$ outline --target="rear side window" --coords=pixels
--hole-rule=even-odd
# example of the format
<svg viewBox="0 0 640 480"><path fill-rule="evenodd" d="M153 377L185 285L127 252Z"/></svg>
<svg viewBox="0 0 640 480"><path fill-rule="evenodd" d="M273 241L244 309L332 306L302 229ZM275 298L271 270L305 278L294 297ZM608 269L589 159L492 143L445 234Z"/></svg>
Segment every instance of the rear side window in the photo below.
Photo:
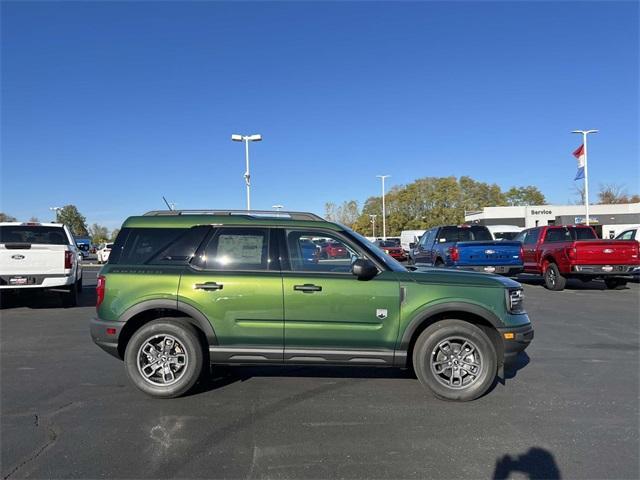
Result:
<svg viewBox="0 0 640 480"><path fill-rule="evenodd" d="M267 229L245 228L219 228L210 240L195 262L196 266L210 270L226 270L230 271L239 270L269 270L269 237Z"/></svg>
<svg viewBox="0 0 640 480"><path fill-rule="evenodd" d="M69 241L64 228L60 227L47 226L11 225L0 226L0 243L18 243L37 244L60 245L68 245Z"/></svg>
<svg viewBox="0 0 640 480"><path fill-rule="evenodd" d="M553 228L546 231L545 242L557 242L570 241L571 237L567 229L565 228Z"/></svg>
<svg viewBox="0 0 640 480"><path fill-rule="evenodd" d="M118 236L110 254L109 263L114 264L134 265L153 264L186 264L194 255L209 228L205 225L189 229L183 228L139 228L123 229Z"/></svg>
<svg viewBox="0 0 640 480"><path fill-rule="evenodd" d="M598 239L594 232L591 228L581 228L569 227L569 231L571 236L574 240L585 240Z"/></svg>

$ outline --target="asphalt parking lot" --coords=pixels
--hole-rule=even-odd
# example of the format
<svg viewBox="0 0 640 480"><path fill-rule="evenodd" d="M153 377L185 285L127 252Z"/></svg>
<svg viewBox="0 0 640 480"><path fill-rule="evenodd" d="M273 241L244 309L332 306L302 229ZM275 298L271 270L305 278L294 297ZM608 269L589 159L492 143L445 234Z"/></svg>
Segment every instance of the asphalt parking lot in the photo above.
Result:
<svg viewBox="0 0 640 480"><path fill-rule="evenodd" d="M3 478L412 478L639 478L639 284L631 282L625 290L608 291L601 282L571 283L565 292L547 292L536 278L525 280L526 305L536 329L536 340L492 392L473 402L461 404L439 401L422 388L409 372L376 368L250 367L219 368L208 383L186 398L154 401L130 386L121 363L96 347L89 337L87 320L93 313L96 268L87 268L81 307L62 309L55 297L5 299L0 310L2 411L1 472Z"/></svg>

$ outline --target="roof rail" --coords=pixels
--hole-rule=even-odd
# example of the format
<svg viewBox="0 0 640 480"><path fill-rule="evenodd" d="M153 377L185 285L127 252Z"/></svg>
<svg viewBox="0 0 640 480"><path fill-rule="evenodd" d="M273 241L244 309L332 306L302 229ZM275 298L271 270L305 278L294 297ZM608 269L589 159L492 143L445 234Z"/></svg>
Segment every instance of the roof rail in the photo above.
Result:
<svg viewBox="0 0 640 480"><path fill-rule="evenodd" d="M312 213L306 212L278 211L266 210L210 210L204 209L202 210L157 210L146 212L143 216L171 216L194 215L216 215L223 216L227 215L255 217L274 218L281 218L295 220L320 221L325 221L322 217Z"/></svg>

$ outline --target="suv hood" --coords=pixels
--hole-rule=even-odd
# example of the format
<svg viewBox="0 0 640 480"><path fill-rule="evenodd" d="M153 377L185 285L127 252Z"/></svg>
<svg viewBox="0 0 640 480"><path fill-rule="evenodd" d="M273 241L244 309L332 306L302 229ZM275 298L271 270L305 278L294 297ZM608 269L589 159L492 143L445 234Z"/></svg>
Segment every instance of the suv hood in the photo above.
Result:
<svg viewBox="0 0 640 480"><path fill-rule="evenodd" d="M520 283L506 277L488 273L429 267L423 267L414 271L402 272L398 272L399 280L404 281L412 281L423 284L441 284L470 285L499 288L517 288L521 287Z"/></svg>

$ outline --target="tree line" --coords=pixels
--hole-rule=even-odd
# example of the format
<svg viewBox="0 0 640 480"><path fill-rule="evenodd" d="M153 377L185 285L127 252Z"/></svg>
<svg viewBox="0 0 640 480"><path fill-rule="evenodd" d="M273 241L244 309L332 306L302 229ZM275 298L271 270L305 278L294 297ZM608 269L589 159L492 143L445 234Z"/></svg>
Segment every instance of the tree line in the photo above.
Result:
<svg viewBox="0 0 640 480"><path fill-rule="evenodd" d="M536 186L514 186L503 192L499 185L477 181L467 176L451 177L426 177L418 179L409 184L393 186L385 195L386 222L387 236L398 236L402 230L427 229L431 227L446 224L460 224L464 222L465 212L479 211L488 206L512 206L543 205L548 204L544 195ZM331 202L325 203L325 215L327 219L341 223L365 235L373 236L373 227L372 216L375 216L376 236L382 236L382 196L372 196L367 199L361 209L355 199L338 204ZM598 203L631 203L640 201L640 195L628 196L620 186L601 185L598 195Z"/></svg>
<svg viewBox="0 0 640 480"><path fill-rule="evenodd" d="M107 227L94 223L88 227L86 217L82 215L75 205L69 204L56 211L56 215L55 222L64 224L69 228L75 237L89 237L94 244L104 243L115 240L119 232L117 228L111 231ZM0 222L13 222L18 221L15 216L0 212ZM27 221L32 222L41 222L37 217L32 217Z"/></svg>

